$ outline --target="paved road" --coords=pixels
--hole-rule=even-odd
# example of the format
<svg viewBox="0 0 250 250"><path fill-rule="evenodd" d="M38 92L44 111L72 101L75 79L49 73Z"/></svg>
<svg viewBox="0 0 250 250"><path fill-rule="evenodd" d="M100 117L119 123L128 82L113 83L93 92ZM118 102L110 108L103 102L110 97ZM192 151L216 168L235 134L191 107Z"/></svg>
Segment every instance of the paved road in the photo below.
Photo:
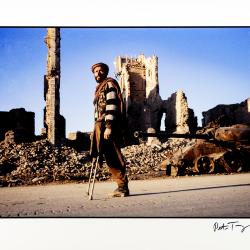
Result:
<svg viewBox="0 0 250 250"><path fill-rule="evenodd" d="M157 179L138 181L131 181L129 185L131 192L131 196L123 198L109 198L107 194L113 191L115 184L111 182L96 183L95 189L94 200L90 201L85 194L87 186L87 184L53 184L42 186L10 187L0 188L0 216L3 217L232 217L250 217L250 173L243 174L223 175L211 176L213 175L201 176Z"/></svg>

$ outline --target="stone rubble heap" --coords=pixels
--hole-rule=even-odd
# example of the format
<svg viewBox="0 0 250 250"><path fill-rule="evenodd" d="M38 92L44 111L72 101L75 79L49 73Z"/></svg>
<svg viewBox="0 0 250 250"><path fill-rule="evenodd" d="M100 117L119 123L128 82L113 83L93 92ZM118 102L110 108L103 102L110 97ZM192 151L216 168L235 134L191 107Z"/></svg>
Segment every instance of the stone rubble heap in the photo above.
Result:
<svg viewBox="0 0 250 250"><path fill-rule="evenodd" d="M129 176L130 179L138 179L152 177L157 177L161 176L166 175L166 167L161 164L168 156L173 155L173 153L185 148L185 147L194 143L190 140L176 139L170 139L165 142L160 144L156 144L148 145L146 143L142 143L138 145L134 145L123 148L122 152L125 157Z"/></svg>
<svg viewBox="0 0 250 250"><path fill-rule="evenodd" d="M6 147L0 147L0 181L2 185L7 185L11 186L14 185L31 184L48 182L53 181L82 179L88 167L89 158L86 152L78 153L73 149L65 146L59 147L54 147L46 140L41 140L36 142L30 143L10 144Z"/></svg>
<svg viewBox="0 0 250 250"><path fill-rule="evenodd" d="M21 143L19 144L11 143L7 145L3 143L0 144L0 186L28 185L52 182L57 182L78 181L87 182L89 177L91 166L91 160L87 151L79 152L72 148L65 146L56 147L51 145L47 140L41 140L31 143ZM166 142L153 146L148 146L144 143L138 145L134 145L123 148L122 152L126 159L127 171L129 179L137 179L154 177L166 174L165 168L161 167L161 162L170 154L192 143L190 140L171 139ZM97 173L96 177L98 181L102 181L110 179L110 174L105 164Z"/></svg>

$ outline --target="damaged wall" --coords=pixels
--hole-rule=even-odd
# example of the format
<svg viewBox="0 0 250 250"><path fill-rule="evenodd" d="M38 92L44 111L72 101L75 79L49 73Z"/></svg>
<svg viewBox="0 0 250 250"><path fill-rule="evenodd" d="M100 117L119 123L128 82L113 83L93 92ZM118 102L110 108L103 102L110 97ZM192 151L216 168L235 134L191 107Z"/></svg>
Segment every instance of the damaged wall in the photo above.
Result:
<svg viewBox="0 0 250 250"><path fill-rule="evenodd" d="M88 151L90 147L90 133L85 133L78 131L76 132L72 132L68 134L68 139L67 137L66 145L76 149L77 150L83 150Z"/></svg>
<svg viewBox="0 0 250 250"><path fill-rule="evenodd" d="M208 124L212 122L217 123L221 126L228 126L236 124L250 124L250 98L249 98L244 101L238 104L221 105L217 105L217 106L207 111L203 112L202 113L203 117L202 121L202 125L203 127L208 125Z"/></svg>
<svg viewBox="0 0 250 250"><path fill-rule="evenodd" d="M48 28L47 37L46 35L45 42L48 48L47 68L47 72L44 78L44 97L46 104L44 111L44 120L45 134L47 138L52 144L56 144L61 142L61 140L65 138L65 121L64 117L60 115L60 28Z"/></svg>
<svg viewBox="0 0 250 250"><path fill-rule="evenodd" d="M12 130L18 138L17 139L21 141L29 140L30 139L34 137L35 125L35 116L34 112L29 112L27 111L23 108L19 108L17 109L13 109L8 112L1 111L0 114L0 122L1 120L0 127L0 141L4 140L5 138L5 133L10 130Z"/></svg>
<svg viewBox="0 0 250 250"><path fill-rule="evenodd" d="M188 108L187 98L182 90L178 90L178 91L172 94L168 99L163 101L162 105L162 109L165 114L166 112L165 123L165 131L171 133L175 132L180 133L194 133L197 128L197 117L194 116L194 113L192 109Z"/></svg>

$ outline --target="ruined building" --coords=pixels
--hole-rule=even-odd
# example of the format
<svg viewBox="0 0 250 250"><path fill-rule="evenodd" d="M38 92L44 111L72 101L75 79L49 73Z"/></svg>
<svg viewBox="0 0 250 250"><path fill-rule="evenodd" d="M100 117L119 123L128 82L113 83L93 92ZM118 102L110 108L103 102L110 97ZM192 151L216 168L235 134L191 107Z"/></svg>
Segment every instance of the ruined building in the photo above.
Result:
<svg viewBox="0 0 250 250"><path fill-rule="evenodd" d="M172 94L168 99L163 101L162 106L162 111L166 114L164 123L165 125L165 131L171 133L175 132L180 133L193 133L196 131L197 127L197 117L194 116L194 111L188 107L187 99L183 91L179 90L178 91Z"/></svg>
<svg viewBox="0 0 250 250"><path fill-rule="evenodd" d="M160 118L161 98L159 94L158 71L158 58L155 56L147 58L143 55L141 55L137 58L118 57L116 60L116 68L117 74L121 77L119 82L123 96L125 104L128 121L128 127L137 130L142 130L144 131L148 128L154 128L159 130L160 126Z"/></svg>
<svg viewBox="0 0 250 250"><path fill-rule="evenodd" d="M35 116L34 112L28 112L23 108L19 108L17 109L12 109L8 112L2 111L0 111L0 141L2 141L6 139L8 133L9 135L11 130L12 132L14 141L20 142L21 141L28 141L33 139L35 135L34 136L35 126Z"/></svg>
<svg viewBox="0 0 250 250"><path fill-rule="evenodd" d="M166 114L165 125L165 130L168 132L173 132L186 133L194 131L197 126L197 121L192 110L188 108L187 100L184 93L181 91L176 92L167 100L162 100L162 99L159 93L158 68L158 60L157 56L153 56L147 58L143 55L139 55L137 58L117 57L115 62L116 72L116 76L119 77L119 83L125 104L129 130L132 132L137 130L146 131L153 128L156 132L160 130L161 120L164 113Z"/></svg>
<svg viewBox="0 0 250 250"><path fill-rule="evenodd" d="M45 42L48 48L47 67L47 71L44 77L44 97L46 104L44 111L44 133L48 140L53 144L57 144L61 142L65 137L65 121L64 117L60 115L60 28L48 28L47 35L45 39Z"/></svg>
<svg viewBox="0 0 250 250"><path fill-rule="evenodd" d="M203 117L202 122L202 126L206 126L211 122L215 122L219 124L221 126L228 126L236 124L250 124L250 98L249 98L244 101L238 104L223 105L221 104L207 111L202 112Z"/></svg>

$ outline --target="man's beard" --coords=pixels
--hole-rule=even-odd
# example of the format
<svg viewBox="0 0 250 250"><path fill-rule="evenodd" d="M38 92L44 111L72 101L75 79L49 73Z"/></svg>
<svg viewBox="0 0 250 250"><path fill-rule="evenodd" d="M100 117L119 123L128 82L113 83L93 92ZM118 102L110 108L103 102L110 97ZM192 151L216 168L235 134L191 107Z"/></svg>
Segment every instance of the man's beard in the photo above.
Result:
<svg viewBox="0 0 250 250"><path fill-rule="evenodd" d="M100 83L107 77L103 76L97 76L99 77L95 77L95 79L97 83Z"/></svg>

